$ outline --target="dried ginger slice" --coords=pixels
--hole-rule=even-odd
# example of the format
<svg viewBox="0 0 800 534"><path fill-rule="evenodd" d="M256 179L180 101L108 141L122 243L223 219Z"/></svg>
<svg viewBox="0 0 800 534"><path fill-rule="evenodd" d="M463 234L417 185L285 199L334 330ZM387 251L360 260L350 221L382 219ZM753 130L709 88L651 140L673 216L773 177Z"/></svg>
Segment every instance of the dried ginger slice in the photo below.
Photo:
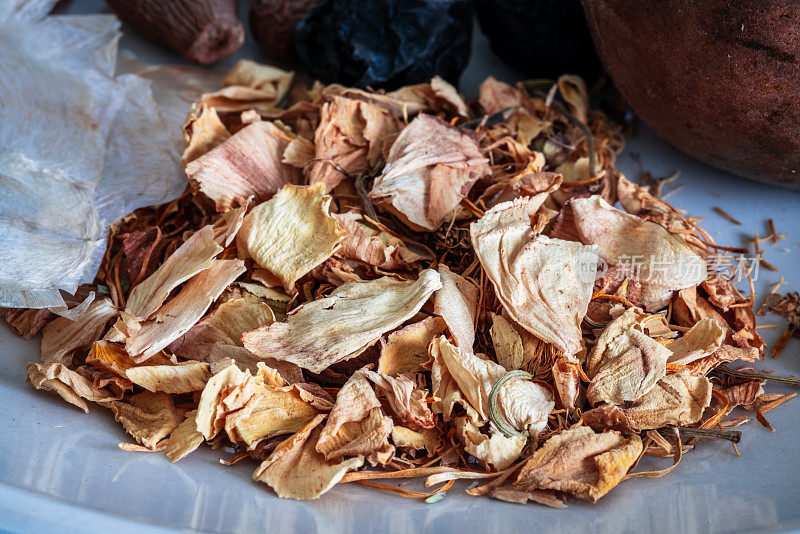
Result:
<svg viewBox="0 0 800 534"><path fill-rule="evenodd" d="M405 127L392 145L383 172L375 181L368 197L396 215L412 229L420 231L434 231L449 217L477 180L490 173L490 168L476 141L465 132L431 116L420 115Z"/></svg>
<svg viewBox="0 0 800 534"><path fill-rule="evenodd" d="M382 334L395 328L415 315L434 292L441 287L440 277L436 271L428 269L421 272L417 280L401 281L386 277L367 282L354 282L343 284L326 297L306 303L291 312L285 322L279 322L245 333L243 339L244 347L260 357L269 357L294 363L317 374L333 364L358 354L378 340Z"/></svg>
<svg viewBox="0 0 800 534"><path fill-rule="evenodd" d="M328 212L331 197L324 194L324 188L320 185L305 187L288 185L282 188L272 199L257 206L246 216L237 237L238 246L255 260L258 265L266 269L279 280L287 292L293 291L295 282L301 277L326 260L338 249L345 234Z"/></svg>
<svg viewBox="0 0 800 534"><path fill-rule="evenodd" d="M531 225L531 219L544 200L544 196L537 196L500 204L490 210L479 220L471 224L470 229L474 249L502 304L513 320L539 338L555 346L569 357L582 349L581 321L586 314L595 278L597 255L595 246L585 246L579 243L536 235Z"/></svg>
<svg viewBox="0 0 800 534"><path fill-rule="evenodd" d="M202 192L215 202L217 211L226 211L241 204L250 197L254 197L256 202L263 202L271 197L287 184L298 183L300 174L296 168L282 162L283 154L289 142L283 132L269 121L258 121L247 126L211 150L186 165L186 172L190 179L197 184Z"/></svg>
<svg viewBox="0 0 800 534"><path fill-rule="evenodd" d="M319 426L324 419L324 415L318 415L300 431L279 445L273 452L256 470L253 476L254 480L267 484L282 498L303 499L315 499L329 490L340 481L347 471L361 467L365 461L362 455L337 462L326 459L322 453L317 452L317 443L321 432Z"/></svg>
<svg viewBox="0 0 800 534"><path fill-rule="evenodd" d="M514 483L515 488L526 490L549 489L566 492L581 498L595 502L603 496L621 481L642 451L641 438L637 435L626 437L615 431L597 433L586 427L579 427L566 430L549 438L533 455L523 467Z"/></svg>

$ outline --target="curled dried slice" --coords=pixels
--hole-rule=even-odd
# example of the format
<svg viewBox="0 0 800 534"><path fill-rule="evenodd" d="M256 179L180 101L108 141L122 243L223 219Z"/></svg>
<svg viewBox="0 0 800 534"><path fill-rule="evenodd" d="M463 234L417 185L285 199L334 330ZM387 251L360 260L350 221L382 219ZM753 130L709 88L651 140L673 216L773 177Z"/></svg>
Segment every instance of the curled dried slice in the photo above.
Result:
<svg viewBox="0 0 800 534"><path fill-rule="evenodd" d="M260 64L250 60L243 59L238 61L225 76L221 82L223 86L236 86L247 87L262 92L264 100L271 100L276 106L289 90L294 74L292 71L286 71L270 65Z"/></svg>
<svg viewBox="0 0 800 534"><path fill-rule="evenodd" d="M283 154L289 142L285 134L272 123L265 121L258 121L247 126L225 141L186 165L186 172L190 179L197 184L202 192L215 202L218 211L224 211L241 204L251 196L258 202L263 202L271 197L286 184L298 183L300 174L296 168L283 162Z"/></svg>
<svg viewBox="0 0 800 534"><path fill-rule="evenodd" d="M245 297L235 298L220 304L217 309L204 321L222 331L237 345L241 345L241 337L243 333L265 325L271 324L275 319L274 312L266 303L256 297L250 295Z"/></svg>
<svg viewBox="0 0 800 534"><path fill-rule="evenodd" d="M514 484L516 488L525 490L548 489L566 492L581 498L595 502L619 483L642 451L641 438L637 435L626 437L615 431L596 433L587 427L578 427L566 430L549 438L533 455L523 467Z"/></svg>
<svg viewBox="0 0 800 534"><path fill-rule="evenodd" d="M725 337L725 331L714 319L704 318L699 321L682 337L670 343L667 347L672 353L668 360L668 364L686 365L714 353L720 348Z"/></svg>
<svg viewBox="0 0 800 534"><path fill-rule="evenodd" d="M338 222L341 228L347 232L341 243L342 247L338 253L341 257L356 259L382 269L392 270L410 267L420 260L431 259L424 251L415 250L410 247L402 240L386 232L367 225L366 222L360 214L353 212L332 215Z"/></svg>
<svg viewBox="0 0 800 534"><path fill-rule="evenodd" d="M187 145L183 153L182 159L185 164L194 160L225 141L230 137L230 133L220 119L215 109L204 104L197 115L197 108L193 108L190 118L184 126L184 129Z"/></svg>
<svg viewBox="0 0 800 534"><path fill-rule="evenodd" d="M132 289L131 293L126 305L125 312L138 321L146 320L164 303L171 291L200 272L209 268L214 258L222 251L222 247L215 241L213 229L210 225L202 228L189 237L154 273Z"/></svg>
<svg viewBox="0 0 800 534"><path fill-rule="evenodd" d="M392 377L367 370L362 370L363 374L378 387L381 392L386 396L390 407L401 423L413 429L430 429L435 426L433 413L425 402L427 395L427 390L419 388L416 382L407 376L401 375L396 377Z"/></svg>
<svg viewBox="0 0 800 534"><path fill-rule="evenodd" d="M171 365L148 365L129 368L125 373L126 377L135 384L151 392L164 392L170 394L188 393L203 390L207 382L211 377L210 364L203 362L193 362L189 361Z"/></svg>
<svg viewBox="0 0 800 534"><path fill-rule="evenodd" d="M518 434L524 434L531 437L535 443L538 439L539 434L546 428L549 415L555 406L553 394L550 390L538 383L521 379L511 379L504 382L497 381L492 390L496 392L496 409L493 413L493 421L496 425L500 426L497 416L501 417L504 425L509 425ZM500 427L501 431L508 436L509 432ZM529 379L530 374L524 373ZM504 376L509 376L514 373L510 373Z"/></svg>
<svg viewBox="0 0 800 534"><path fill-rule="evenodd" d="M74 353L78 350L88 348L102 336L107 324L116 314L116 309L108 298L92 302L81 317L75 320L62 317L57 318L49 323L44 327L41 347L42 361L46 363L59 363L69 365L72 361Z"/></svg>
<svg viewBox="0 0 800 534"><path fill-rule="evenodd" d="M464 445L464 450L479 460L490 469L497 470L505 469L518 459L522 452L527 440L521 437L507 437L492 427L488 435L480 431L479 425L481 421L476 421L468 415L455 418L456 434Z"/></svg>
<svg viewBox="0 0 800 534"><path fill-rule="evenodd" d="M411 373L423 371L423 364L429 360L428 347L433 339L444 332L447 326L442 317L427 317L421 321L407 326L388 335L385 339L381 339L381 349L377 372L390 376L396 376L403 373Z"/></svg>
<svg viewBox="0 0 800 534"><path fill-rule="evenodd" d="M315 161L308 171L309 184L323 184L326 191L330 191L348 177L355 177L377 165L383 157L383 146L385 141L399 130L398 121L389 113L378 105L356 99L339 96L334 96L320 109L320 122L314 134L314 143L316 150Z"/></svg>
<svg viewBox="0 0 800 534"><path fill-rule="evenodd" d="M706 378L692 376L688 370L682 370L676 373L666 375L646 394L635 402L620 406L604 404L584 413L584 423L596 429L613 428L628 432L638 432L643 430L660 428L667 425L684 426L697 422L701 419L704 409L710 405L712 385Z"/></svg>
<svg viewBox="0 0 800 534"><path fill-rule="evenodd" d="M585 246L579 243L536 235L531 227L531 218L544 200L532 197L500 204L490 210L479 220L471 224L470 230L475 251L494 288L499 299L513 320L537 337L554 345L569 356L575 354L583 348L580 324L586 314L595 277L597 259L596 246Z"/></svg>
<svg viewBox="0 0 800 534"><path fill-rule="evenodd" d="M257 206L246 216L237 237L238 246L252 257L260 266L266 269L280 281L286 291L292 291L297 280L330 257L339 247L344 234L334 218L327 211L332 198L324 194L324 188L319 185L304 187L288 185L282 188L272 199Z"/></svg>
<svg viewBox="0 0 800 534"><path fill-rule="evenodd" d="M595 195L588 198L575 198L564 207L554 230L556 234L588 244L597 244L599 256L611 266L617 268L621 277L627 277L642 282L641 302L648 311L656 310L664 307L672 296L674 291L698 285L707 278L706 262L678 235L674 234L657 224L626 213L611 206L601 196Z"/></svg>
<svg viewBox="0 0 800 534"><path fill-rule="evenodd" d="M214 300L245 271L244 261L240 260L213 260L210 267L192 278L175 297L153 314L152 319L142 324L140 329L126 339L126 351L140 361L150 358L189 330L202 316Z"/></svg>
<svg viewBox="0 0 800 534"><path fill-rule="evenodd" d="M372 464L385 463L394 455L394 450L388 441L393 425L391 418L384 416L377 398L372 388L363 373L360 371L355 373L341 389L337 396L336 402L320 435L316 448L327 460L346 456L363 456L368 458Z"/></svg>
<svg viewBox="0 0 800 534"><path fill-rule="evenodd" d="M504 368L491 360L483 359L448 342L446 338L441 336L431 341L430 350L432 361L433 393L439 400L434 404L434 408L445 416L449 415L453 402L461 402L465 408L472 408L480 419L485 422L489 420L489 397L493 384L506 373Z"/></svg>
<svg viewBox="0 0 800 534"><path fill-rule="evenodd" d="M586 362L586 374L592 380L587 390L587 398L593 405L603 401L618 404L637 400L653 388L658 381L666 374L666 363L672 353L669 349L643 332L647 317L638 308L631 308L615 319L604 330Z"/></svg>
<svg viewBox="0 0 800 534"><path fill-rule="evenodd" d="M245 333L242 339L245 347L256 355L294 363L317 374L333 364L358 354L376 341L382 334L395 328L415 315L434 292L441 287L439 273L430 269L421 272L417 280L400 281L387 277L368 282L355 282L344 284L322 299L309 302L292 311L285 322L279 322Z"/></svg>
<svg viewBox="0 0 800 534"><path fill-rule="evenodd" d="M383 173L375 180L369 198L385 207L413 229L421 231L432 231L437 229L452 213L462 199L466 197L474 182L490 172L488 161L482 154L476 141L464 132L430 116L420 115L404 129L392 145Z"/></svg>
<svg viewBox="0 0 800 534"><path fill-rule="evenodd" d="M170 396L162 392L155 393L147 391L131 396L128 402L114 401L108 405L114 414L116 421L121 422L126 431L140 443L149 449L155 449L157 443L175 430L181 424L182 419Z"/></svg>
<svg viewBox="0 0 800 534"><path fill-rule="evenodd" d="M315 449L321 432L319 426L324 419L324 415L318 415L300 431L279 445L273 452L256 470L253 476L254 480L268 484L280 498L305 499L315 499L329 490L342 478L347 471L361 467L365 461L361 455L338 462L329 460Z"/></svg>
<svg viewBox="0 0 800 534"><path fill-rule="evenodd" d="M28 382L36 388L54 392L67 402L74 405L88 414L89 410L85 400L96 402L110 402L123 398L124 390L107 388L74 371L59 363L39 364L30 362L26 367L28 375Z"/></svg>

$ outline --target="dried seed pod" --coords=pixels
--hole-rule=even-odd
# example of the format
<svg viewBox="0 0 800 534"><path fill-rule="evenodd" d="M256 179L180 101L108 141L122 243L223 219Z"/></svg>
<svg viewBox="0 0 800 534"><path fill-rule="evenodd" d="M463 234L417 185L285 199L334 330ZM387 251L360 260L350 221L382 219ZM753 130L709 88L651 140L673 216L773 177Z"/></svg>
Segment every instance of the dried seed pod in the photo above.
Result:
<svg viewBox="0 0 800 534"><path fill-rule="evenodd" d="M471 49L473 10L473 0L373 0L366 2L359 0L323 0L303 18L296 28L295 39L295 50L312 75L326 82L336 82L355 86L393 89L405 85L429 82L435 74L455 83L468 62Z"/></svg>
<svg viewBox="0 0 800 534"><path fill-rule="evenodd" d="M319 0L253 0L249 11L249 24L254 37L267 55L278 60L288 60L294 55L293 44L295 29L299 21L317 4Z"/></svg>
<svg viewBox="0 0 800 534"><path fill-rule="evenodd" d="M144 36L167 45L192 61L205 65L214 63L230 56L243 44L245 35L243 23L236 17L236 0L106 0L111 9L124 21Z"/></svg>

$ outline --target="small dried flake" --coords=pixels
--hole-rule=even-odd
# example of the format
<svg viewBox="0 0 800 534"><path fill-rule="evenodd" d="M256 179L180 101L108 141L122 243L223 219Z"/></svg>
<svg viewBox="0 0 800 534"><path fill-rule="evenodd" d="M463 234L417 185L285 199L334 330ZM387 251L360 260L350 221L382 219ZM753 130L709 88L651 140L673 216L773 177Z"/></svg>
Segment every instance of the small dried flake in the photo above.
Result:
<svg viewBox="0 0 800 534"><path fill-rule="evenodd" d="M170 394L188 393L203 390L206 383L211 377L210 367L208 363L202 362L184 362L174 365L147 365L129 368L125 373L127 378L137 385L151 392L164 392Z"/></svg>
<svg viewBox="0 0 800 534"><path fill-rule="evenodd" d="M365 461L362 455L336 462L328 460L316 448L321 432L319 426L325 417L320 414L300 431L279 445L267 459L256 470L253 476L254 480L268 484L280 498L305 499L316 499L334 486L349 470L361 467Z"/></svg>
<svg viewBox="0 0 800 534"><path fill-rule="evenodd" d="M319 125L315 131L314 140L316 151L315 159L308 171L308 180L310 184L323 184L326 191L330 191L345 179L354 178L375 166L383 159L383 144L399 130L398 121L389 113L379 106L366 102L334 95L330 101L324 104L320 111L321 116Z"/></svg>
<svg viewBox="0 0 800 534"><path fill-rule="evenodd" d="M581 498L595 502L620 482L642 451L642 442L638 434L627 438L614 431L598 433L587 427L578 427L564 431L549 438L522 468L514 484L516 488L526 490L549 489L566 492Z"/></svg>
<svg viewBox="0 0 800 534"><path fill-rule="evenodd" d="M442 317L427 317L421 321L407 326L390 334L386 338L381 340L381 349L377 372L391 377L406 373L415 373L423 370L423 364L429 360L428 347L433 339L444 332L447 326Z"/></svg>
<svg viewBox="0 0 800 534"><path fill-rule="evenodd" d="M171 291L200 272L209 268L217 255L222 251L222 247L214 240L214 234L212 226L204 226L183 243L155 272L132 290L125 309L126 313L140 321L147 319L164 303Z"/></svg>
<svg viewBox="0 0 800 534"><path fill-rule="evenodd" d="M111 301L107 299L93 301L82 316L76 320L60 317L47 324L43 329L41 350L42 354L42 361L46 363L59 363L67 365L71 363L75 352L82 349L87 349L102 336L107 324L117 313Z"/></svg>
<svg viewBox="0 0 800 534"><path fill-rule="evenodd" d="M277 278L287 292L292 291L297 280L331 256L339 247L344 234L334 218L329 215L328 210L331 198L325 195L323 186L316 185L308 187L285 186L272 199L257 206L246 216L238 235L238 245L260 265Z"/></svg>
<svg viewBox="0 0 800 534"><path fill-rule="evenodd" d="M595 244L600 258L620 271L620 276L642 281L643 287L642 304L649 312L665 306L674 291L697 285L707 279L706 262L681 237L652 222L646 221L612 207L600 196L574 199L562 210L561 225L556 224L555 234L587 244ZM632 264L633 258L638 258L636 264Z"/></svg>
<svg viewBox="0 0 800 534"><path fill-rule="evenodd" d="M594 283L597 258L595 245L585 246L579 243L535 235L530 222L540 201L532 197L501 204L486 213L479 221L472 223L470 229L474 248L505 309L516 322L539 338L554 345L568 355L580 352L582 345L580 325L586 314Z"/></svg>
<svg viewBox="0 0 800 534"><path fill-rule="evenodd" d="M489 409L488 400L491 389L495 382L506 373L505 368L490 360L480 358L470 352L458 348L449 343L444 337L440 337L431 342L430 349L434 368L438 367L435 373L432 368L434 396L440 399L434 406L444 406L439 411L445 415L449 415L452 404L452 399L461 400L465 408L472 408L475 412L484 422L489 420ZM456 397L451 398L447 391L457 393ZM439 380L435 380L438 374Z"/></svg>
<svg viewBox="0 0 800 534"><path fill-rule="evenodd" d="M445 265L441 264L438 268L443 287L436 292L434 302L434 312L444 319L457 346L471 352L475 339L475 321L478 310L479 288L471 281L453 272Z"/></svg>
<svg viewBox="0 0 800 534"><path fill-rule="evenodd" d="M209 268L192 278L188 284L171 300L154 313L151 320L142 324L141 329L127 339L125 345L128 353L134 355L138 361L147 360L189 330L202 316L211 304L222 292L229 285L245 271L244 262L240 260L214 260Z"/></svg>
<svg viewBox="0 0 800 534"><path fill-rule="evenodd" d="M174 405L172 398L164 392L154 393L146 391L132 396L128 402L116 401L109 403L108 406L114 414L116 421L121 422L126 431L138 442L148 448L154 449L159 441L166 437L178 427L182 419Z"/></svg>
<svg viewBox="0 0 800 534"><path fill-rule="evenodd" d="M384 333L395 328L415 315L432 294L441 287L440 277L436 271L429 269L421 272L417 280L400 281L385 277L369 282L352 282L340 286L328 296L302 305L287 316L286 322L280 322L248 332L243 337L244 346L254 354L294 363L305 369L319 373L333 364L358 354L371 345Z"/></svg>
<svg viewBox="0 0 800 534"><path fill-rule="evenodd" d="M203 106L199 114L183 127L188 130L187 137L189 141L182 157L184 163L188 163L196 159L222 143L230 137L230 133L220 119L216 111L213 107Z"/></svg>
<svg viewBox="0 0 800 534"><path fill-rule="evenodd" d="M196 420L196 410L192 410L186 414L184 421L179 424L170 436L166 444L165 453L170 462L176 462L195 450L203 443L204 439L202 434L197 429Z"/></svg>
<svg viewBox="0 0 800 534"><path fill-rule="evenodd" d="M224 211L242 204L248 198L252 196L256 202L262 202L269 199L287 184L295 184L300 180L297 168L283 163L283 154L289 142L285 139L286 135L273 124L267 121L259 121L247 126L225 141L208 152L189 163L186 168L187 174L191 180L197 183L201 191L215 202L218 211Z"/></svg>
<svg viewBox="0 0 800 534"><path fill-rule="evenodd" d="M369 226L360 214L353 212L332 215L346 233L341 243L342 247L337 254L343 257L359 260L378 268L388 270L408 268L423 259L430 259L427 255L410 247L402 240L382 230Z"/></svg>
<svg viewBox="0 0 800 534"><path fill-rule="evenodd" d="M586 374L592 380L587 390L587 398L593 404L604 402L619 404L637 400L652 389L665 374L667 361L672 354L669 349L643 332L641 323L643 316L640 309L632 308L609 324L601 335L586 362Z"/></svg>
<svg viewBox="0 0 800 534"><path fill-rule="evenodd" d="M399 449L403 448L406 449L420 450L426 448L426 440L424 435L402 426L394 425L391 434L391 438L394 445Z"/></svg>
<svg viewBox="0 0 800 534"><path fill-rule="evenodd" d="M563 497L559 497L555 491L549 490L523 490L517 489L510 485L505 485L493 488L489 491L489 496L502 501L520 504L524 504L529 501L555 508L561 509L566 508Z"/></svg>
<svg viewBox="0 0 800 534"><path fill-rule="evenodd" d="M93 381L59 363L38 364L34 363L27 364L28 382L36 388L56 393L69 403L74 405L88 414L89 410L85 400L96 402L108 402L121 399L124 391L115 392L95 385Z"/></svg>
<svg viewBox="0 0 800 534"><path fill-rule="evenodd" d="M401 133L392 145L383 173L376 180L368 197L396 215L413 229L423 231L434 231L448 218L476 181L490 172L487 160L483 157L476 142L465 133L430 116L421 115L413 120Z"/></svg>

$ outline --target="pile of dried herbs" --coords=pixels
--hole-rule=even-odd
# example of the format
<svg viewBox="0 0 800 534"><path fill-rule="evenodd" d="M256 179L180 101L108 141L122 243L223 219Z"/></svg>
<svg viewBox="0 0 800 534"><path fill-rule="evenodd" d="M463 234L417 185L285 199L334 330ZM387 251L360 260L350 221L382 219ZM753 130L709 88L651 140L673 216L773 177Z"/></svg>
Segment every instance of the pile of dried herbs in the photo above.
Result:
<svg viewBox="0 0 800 534"><path fill-rule="evenodd" d="M763 375L721 366L729 361L762 359L765 345L756 330L752 299L707 265L722 250L693 220L626 178L613 168L624 139L600 112L590 109L583 81L566 75L550 85L512 86L489 78L482 84L477 102L468 103L442 78L388 93L293 82L291 74L244 60L228 74L220 91L200 97L185 126L188 191L171 204L138 210L115 224L96 283L81 290L101 293L75 321L40 310L8 310L7 319L22 336L42 332L42 363L28 364L29 382L88 412L89 402L110 410L136 442L123 449L162 451L175 462L204 444L234 447L237 461L250 457L259 462L253 477L286 498L315 499L339 482L356 482L424 499L448 490L457 478L480 481L468 493L561 507L567 494L595 502L625 478L665 474L635 471L643 455L681 457L699 437L738 439L736 427L747 418L725 419L736 405L755 409L758 416L790 397L763 392ZM416 492L375 480L425 477L431 492Z"/></svg>

